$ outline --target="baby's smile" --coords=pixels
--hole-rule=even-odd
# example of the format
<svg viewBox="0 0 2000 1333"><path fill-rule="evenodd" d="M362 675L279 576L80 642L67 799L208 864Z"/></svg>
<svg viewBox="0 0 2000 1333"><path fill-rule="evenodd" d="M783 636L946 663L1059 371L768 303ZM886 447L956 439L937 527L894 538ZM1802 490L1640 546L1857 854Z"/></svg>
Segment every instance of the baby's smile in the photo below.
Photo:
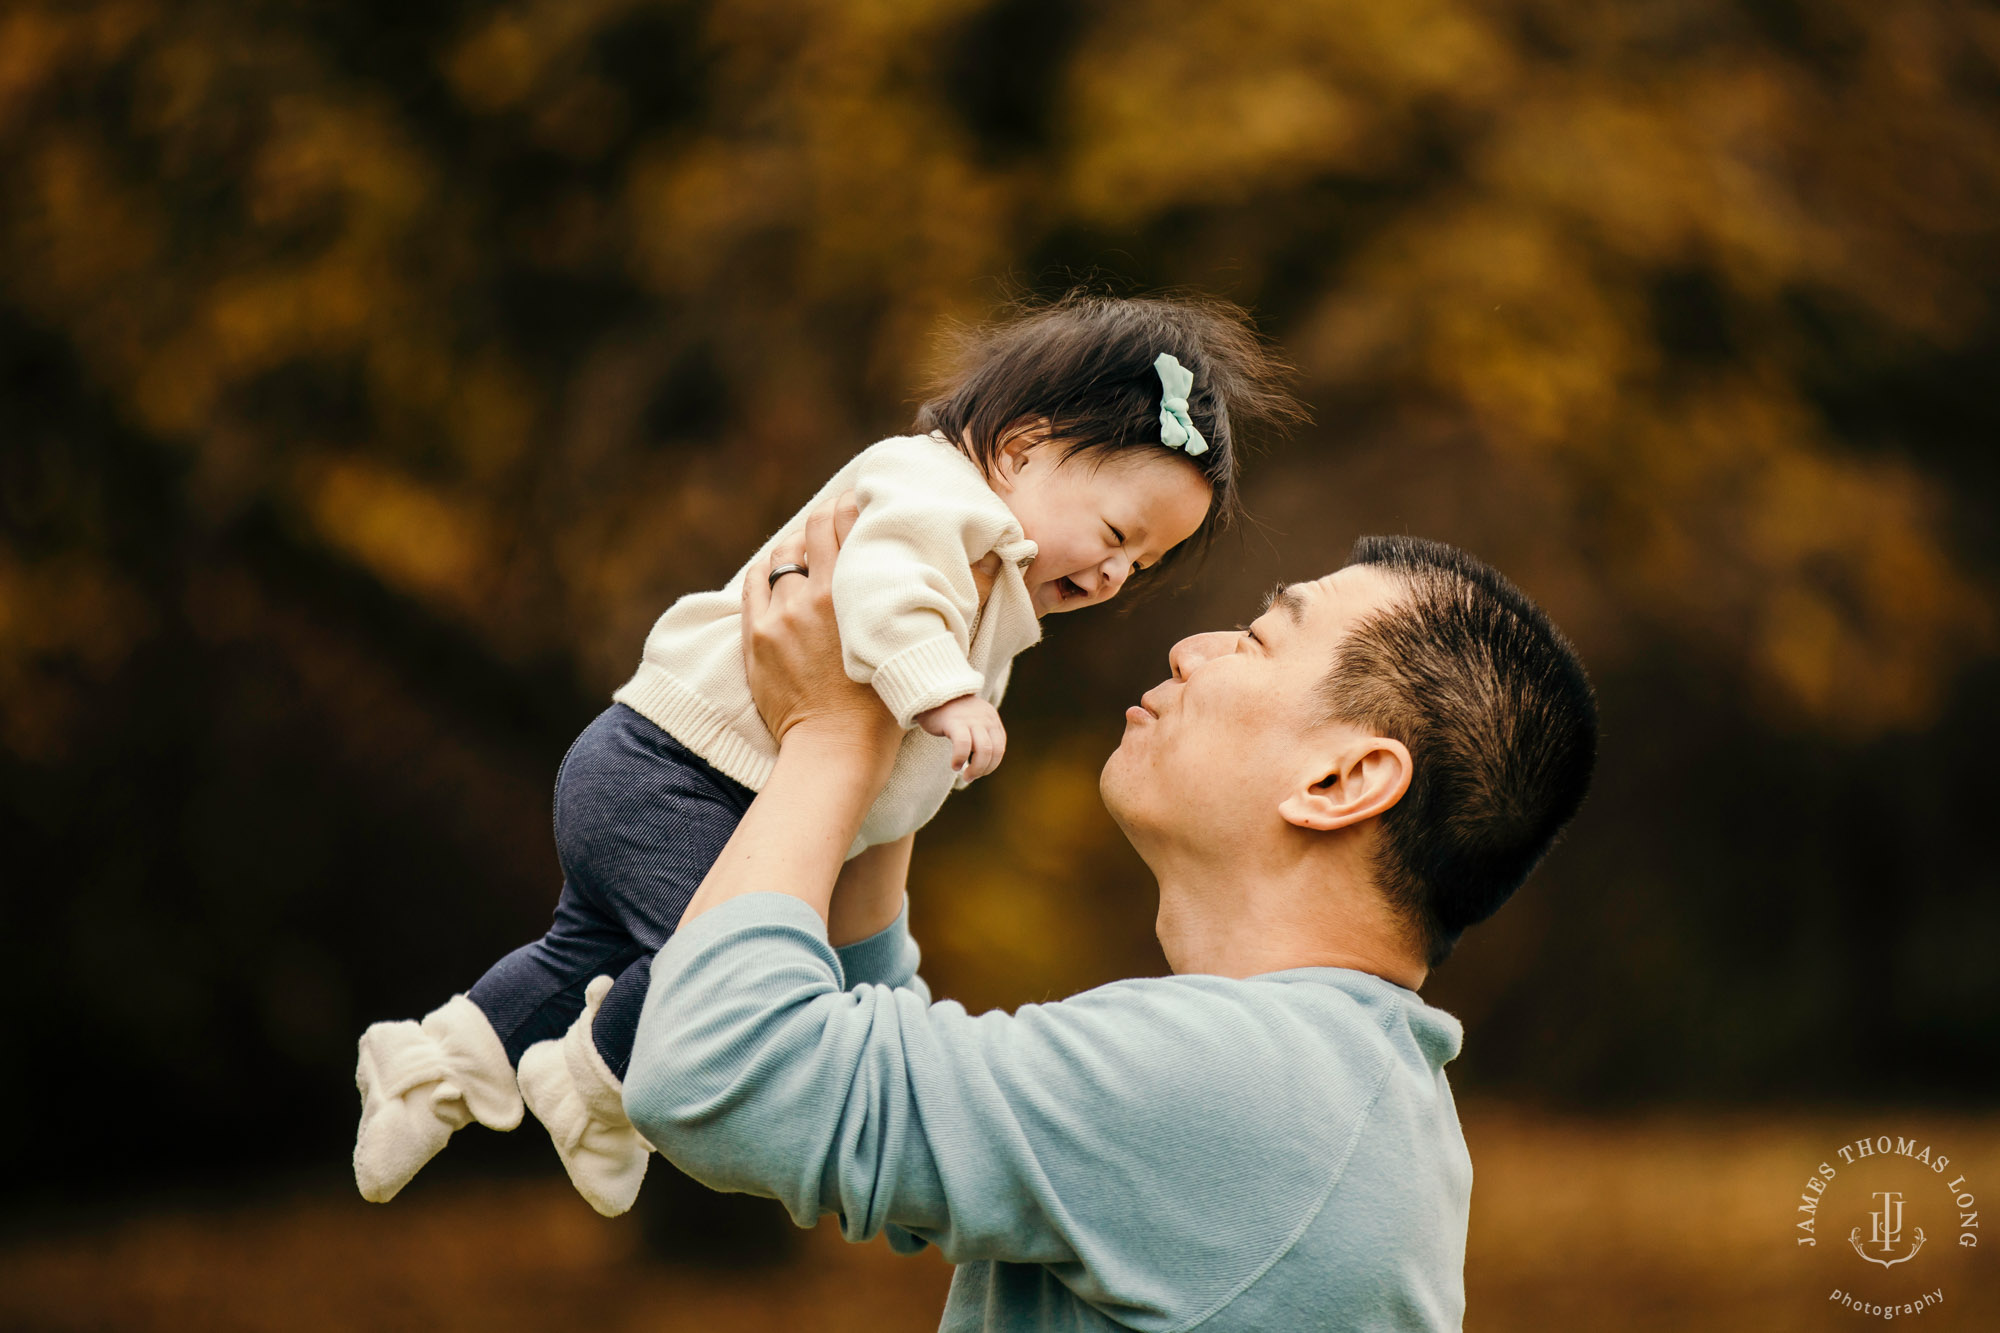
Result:
<svg viewBox="0 0 2000 1333"><path fill-rule="evenodd" d="M1043 586L1053 588L1057 606L1063 605L1079 599L1088 599L1093 595L1081 586L1071 576L1062 576Z"/></svg>
<svg viewBox="0 0 2000 1333"><path fill-rule="evenodd" d="M1028 571L1030 594L1037 616L1079 610L1105 600L1118 590L1116 584L1108 588L1102 570L1081 569L1072 574L1060 575L1053 578L1040 578L1032 568Z"/></svg>
<svg viewBox="0 0 2000 1333"><path fill-rule="evenodd" d="M1037 616L1083 609L1115 598L1132 574L1153 563L1199 527L1211 497L1206 479L1178 456L1163 450L1151 455L1124 454L1110 460L1061 460L1046 453L1003 468L1001 492L1038 552L1025 574Z"/></svg>

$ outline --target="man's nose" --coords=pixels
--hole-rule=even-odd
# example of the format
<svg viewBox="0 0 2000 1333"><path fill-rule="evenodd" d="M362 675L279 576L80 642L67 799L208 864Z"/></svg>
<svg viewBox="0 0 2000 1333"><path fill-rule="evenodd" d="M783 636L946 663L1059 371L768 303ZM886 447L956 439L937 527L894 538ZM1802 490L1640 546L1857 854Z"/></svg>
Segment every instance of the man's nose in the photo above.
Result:
<svg viewBox="0 0 2000 1333"><path fill-rule="evenodd" d="M1175 679L1185 681L1189 675L1207 661L1232 649L1235 636L1227 632L1208 632L1187 637L1174 645L1169 654L1170 668Z"/></svg>

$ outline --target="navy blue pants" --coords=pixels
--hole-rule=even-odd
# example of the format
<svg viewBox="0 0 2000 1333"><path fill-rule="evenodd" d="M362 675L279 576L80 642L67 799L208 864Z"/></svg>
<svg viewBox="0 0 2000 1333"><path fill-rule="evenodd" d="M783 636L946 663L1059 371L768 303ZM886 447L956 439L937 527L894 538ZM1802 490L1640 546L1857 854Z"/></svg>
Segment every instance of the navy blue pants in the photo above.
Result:
<svg viewBox="0 0 2000 1333"><path fill-rule="evenodd" d="M753 791L722 775L653 723L623 704L614 704L584 729L562 762L555 787L554 832L564 882L549 933L497 962L466 994L490 1021L514 1064L532 1043L562 1035L581 1012L586 985L599 974L617 977L593 1024L594 1044L614 1074L624 1079L649 982L651 959L668 937L753 799Z"/></svg>

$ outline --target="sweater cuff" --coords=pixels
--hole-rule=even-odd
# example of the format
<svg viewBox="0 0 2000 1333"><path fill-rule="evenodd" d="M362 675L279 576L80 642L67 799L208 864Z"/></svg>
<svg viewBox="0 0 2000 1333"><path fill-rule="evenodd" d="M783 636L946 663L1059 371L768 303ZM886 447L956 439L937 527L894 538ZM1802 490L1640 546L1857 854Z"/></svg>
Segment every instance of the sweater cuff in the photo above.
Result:
<svg viewBox="0 0 2000 1333"><path fill-rule="evenodd" d="M906 987L917 973L921 956L908 931L908 900L906 895L902 908L893 922L869 937L836 948L847 988L869 983L886 985L892 988Z"/></svg>
<svg viewBox="0 0 2000 1333"><path fill-rule="evenodd" d="M915 715L952 700L977 693L985 681L982 675L970 666L952 634L943 634L920 642L892 656L875 671L871 684L903 730L913 727Z"/></svg>

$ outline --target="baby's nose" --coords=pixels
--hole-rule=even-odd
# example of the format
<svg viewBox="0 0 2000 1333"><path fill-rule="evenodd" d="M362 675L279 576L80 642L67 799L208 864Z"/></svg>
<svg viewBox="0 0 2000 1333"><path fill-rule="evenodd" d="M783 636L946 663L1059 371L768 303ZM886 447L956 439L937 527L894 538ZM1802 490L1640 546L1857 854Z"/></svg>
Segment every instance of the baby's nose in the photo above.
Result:
<svg viewBox="0 0 2000 1333"><path fill-rule="evenodd" d="M1132 561L1121 552L1107 560L1099 569L1099 580L1106 585L1110 593L1117 593L1129 576L1132 568Z"/></svg>

